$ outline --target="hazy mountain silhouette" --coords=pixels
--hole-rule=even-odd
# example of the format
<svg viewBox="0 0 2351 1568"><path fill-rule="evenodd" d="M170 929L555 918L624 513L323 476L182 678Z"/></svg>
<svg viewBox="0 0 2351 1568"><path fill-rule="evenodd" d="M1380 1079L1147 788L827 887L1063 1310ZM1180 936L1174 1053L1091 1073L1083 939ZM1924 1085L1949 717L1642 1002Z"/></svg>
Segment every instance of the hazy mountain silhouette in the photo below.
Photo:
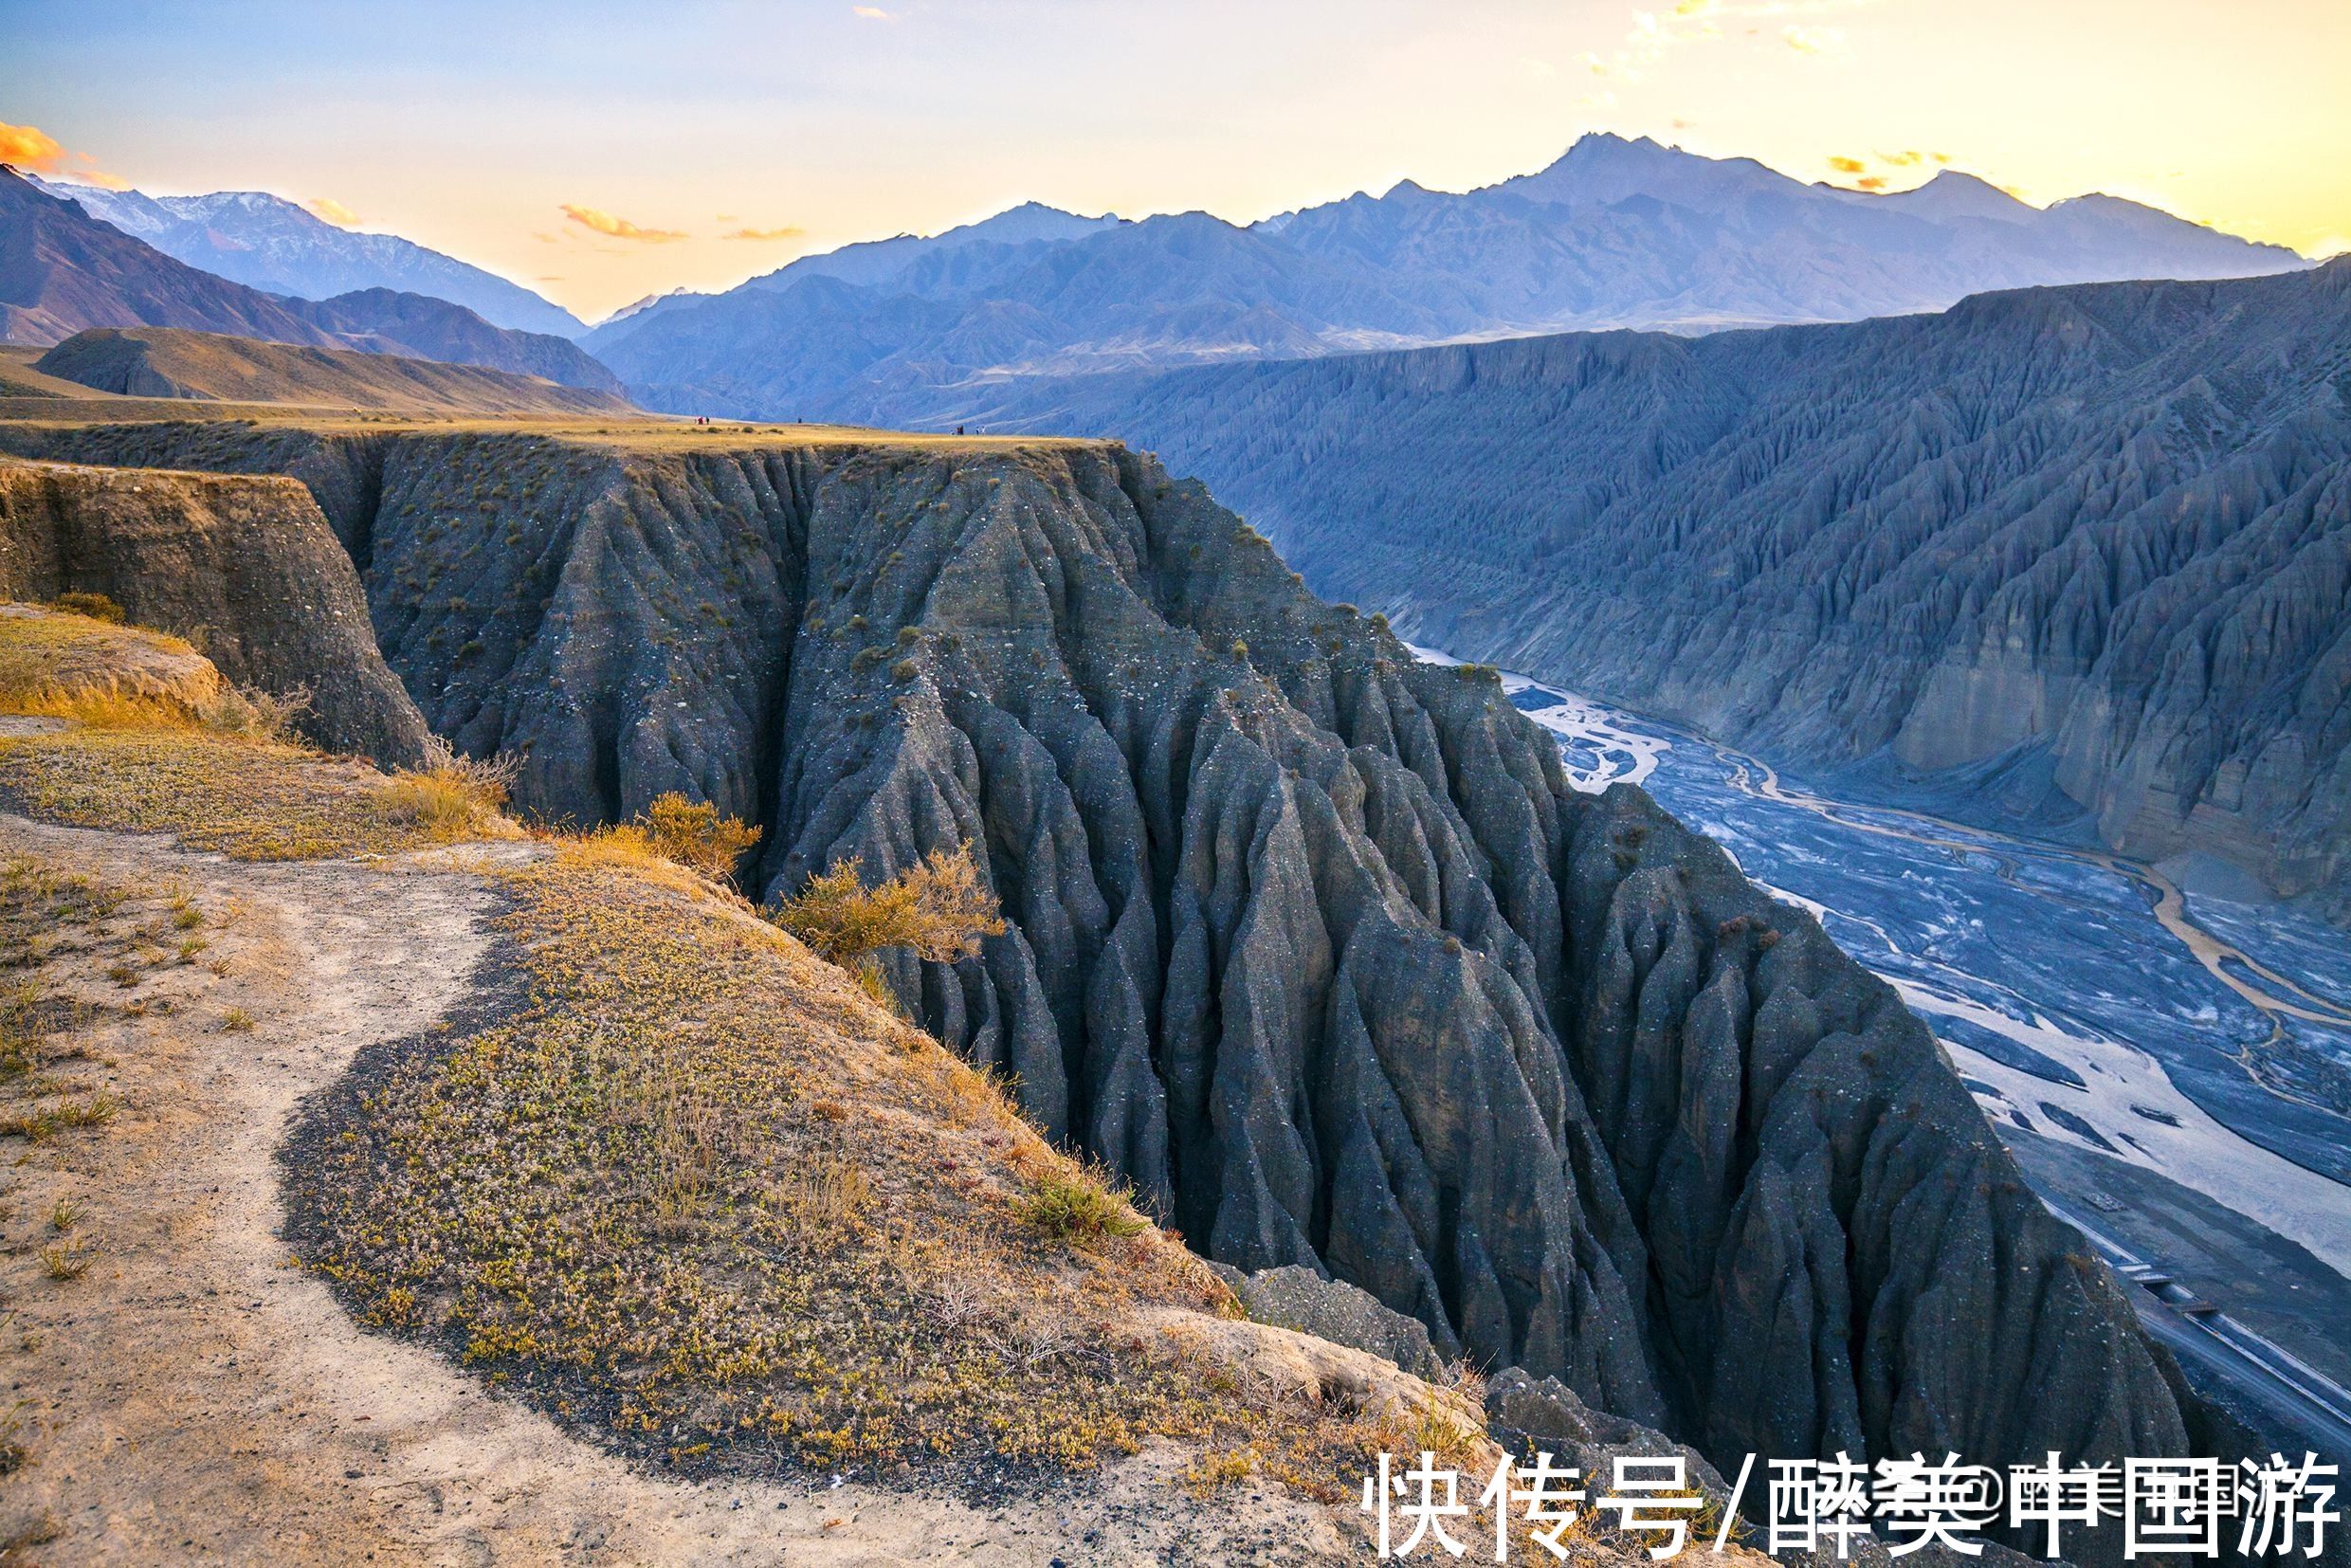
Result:
<svg viewBox="0 0 2351 1568"><path fill-rule="evenodd" d="M804 260L722 294L669 296L601 325L583 341L655 407L757 417L825 416L885 423L964 418L1008 378L1334 353L1609 325L1705 330L1730 325L1845 319L1940 309L1982 289L2138 277L2207 278L2282 271L2306 264L2289 250L2243 241L2126 201L2092 195L2037 210L1967 175L1947 173L1921 191L1884 196L1799 182L1748 159L1712 160L1652 142L1594 134L1541 172L1456 195L1408 183L1241 227L1197 212L1139 220L1084 219L1033 204L930 239L902 236Z"/></svg>
<svg viewBox="0 0 2351 1568"><path fill-rule="evenodd" d="M0 165L0 340L46 346L93 327L176 327L301 345L399 354L542 377L564 385L617 394L621 384L606 368L566 338L495 326L463 305L419 295L373 288L317 301L264 293L182 263Z"/></svg>
<svg viewBox="0 0 2351 1568"><path fill-rule="evenodd" d="M192 266L269 293L317 300L375 288L432 296L466 307L495 326L573 337L587 330L574 316L518 283L395 235L355 232L324 222L298 204L264 192L243 191L160 197L34 178L33 182L49 194L75 202L90 214Z"/></svg>

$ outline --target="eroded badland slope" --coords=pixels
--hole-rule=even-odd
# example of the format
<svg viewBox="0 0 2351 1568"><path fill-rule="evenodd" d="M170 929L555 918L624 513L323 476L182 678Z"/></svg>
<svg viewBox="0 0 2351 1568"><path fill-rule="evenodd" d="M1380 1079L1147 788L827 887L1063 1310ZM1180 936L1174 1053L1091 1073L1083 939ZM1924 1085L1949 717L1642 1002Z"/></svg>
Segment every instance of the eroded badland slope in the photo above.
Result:
<svg viewBox="0 0 2351 1568"><path fill-rule="evenodd" d="M1371 1453L1429 1446L1491 1465L1475 1404L1363 1353L1242 1320L1216 1276L1155 1226L1045 1224L1043 1195L1103 1189L1016 1116L997 1087L715 885L616 838L525 839L454 769L390 775L219 720L210 666L172 638L17 606L0 621L9 718L0 719L0 961L9 973L0 1130L15 1146L0 1268L10 1383L0 1541L46 1560L527 1560L907 1562L1348 1560L1358 1531L1343 1504Z"/></svg>
<svg viewBox="0 0 2351 1568"><path fill-rule="evenodd" d="M750 883L775 893L849 855L874 877L968 840L1012 924L971 961L894 967L897 994L960 1059L1013 1075L1019 1106L1051 1139L1099 1158L1207 1257L1248 1270L1296 1264L1350 1281L1427 1325L1439 1352L1558 1377L1590 1404L1665 1428L1716 1456L1956 1449L1981 1460L2179 1451L2193 1419L2105 1268L2037 1203L1924 1029L1819 932L1631 788L1585 797L1488 674L1419 665L1377 622L1313 599L1263 542L1203 492L1115 445L905 440L848 431L339 430L284 424L12 428L18 450L87 462L287 474L301 479L358 568L384 653L435 729L472 755L519 755L519 805L579 826L623 819L674 789L765 827Z"/></svg>

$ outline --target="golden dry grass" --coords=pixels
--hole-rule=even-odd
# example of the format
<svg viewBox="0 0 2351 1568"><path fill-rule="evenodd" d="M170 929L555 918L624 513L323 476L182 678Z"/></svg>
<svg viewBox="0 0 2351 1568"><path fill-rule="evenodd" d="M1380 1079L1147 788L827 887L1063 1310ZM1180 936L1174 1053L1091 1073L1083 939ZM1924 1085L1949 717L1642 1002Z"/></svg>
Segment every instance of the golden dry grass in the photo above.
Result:
<svg viewBox="0 0 2351 1568"><path fill-rule="evenodd" d="M1112 445L1099 438L1020 435L952 435L843 425L729 422L699 427L685 418L653 414L590 419L480 416L412 411L342 412L273 404L122 398L98 394L77 401L7 396L0 387L0 421L34 428L215 421L263 428L296 428L324 432L511 434L552 438L586 449L632 455L721 453L853 448L980 453L1083 448Z"/></svg>
<svg viewBox="0 0 2351 1568"><path fill-rule="evenodd" d="M218 701L223 684L209 661L180 638L71 611L0 604L0 711L115 722L171 721L189 718Z"/></svg>
<svg viewBox="0 0 2351 1568"><path fill-rule="evenodd" d="M521 957L528 997L511 1018L465 1038L380 1063L300 1140L315 1168L296 1196L302 1252L364 1321L439 1341L565 1416L600 1425L678 1464L952 1462L959 1467L1088 1467L1162 1434L1212 1447L1254 1437L1269 1443L1264 1473L1336 1497L1390 1430L1357 1413L1285 1404L1163 1322L1233 1311L1228 1291L1199 1261L1021 1121L998 1085L863 997L847 976L753 918L742 902L661 867L633 866L591 843L501 876L513 903L502 923Z"/></svg>
<svg viewBox="0 0 2351 1568"><path fill-rule="evenodd" d="M289 1198L298 1249L368 1325L442 1344L556 1414L683 1467L919 1463L961 1474L1088 1468L1165 1436L1194 1450L1203 1487L1257 1476L1330 1502L1347 1496L1381 1448L1478 1442L1474 1417L1416 1394L1404 1409L1259 1368L1230 1293L1178 1241L1147 1222L1103 1175L1055 1151L1020 1118L1002 1084L941 1048L729 891L660 853L652 818L637 833L553 840L551 853L499 872L522 998L491 1024L367 1057L295 1140ZM501 777L447 757L395 778L278 741L222 733L184 717L0 736L0 800L18 811L85 826L160 832L240 858L299 858L396 849L517 830L495 811ZM0 1006L0 1054L16 1053L25 1136L59 1136L112 1114L88 1093L50 1082L38 1040ZM139 929L137 963L193 961L192 900L165 890ZM0 891L41 919L6 926L34 962L56 899L117 895L58 888L27 870ZM673 853L716 866L723 823L669 811ZM78 1231L53 1242L67 1271L85 1257Z"/></svg>
<svg viewBox="0 0 2351 1568"><path fill-rule="evenodd" d="M190 846L255 861L375 853L519 833L500 813L509 770L440 754L421 768L386 776L364 763L322 757L287 738L294 702L236 690L188 643L165 634L80 615L0 605L0 715L57 719L63 727L0 736L0 805L71 825L169 833Z"/></svg>

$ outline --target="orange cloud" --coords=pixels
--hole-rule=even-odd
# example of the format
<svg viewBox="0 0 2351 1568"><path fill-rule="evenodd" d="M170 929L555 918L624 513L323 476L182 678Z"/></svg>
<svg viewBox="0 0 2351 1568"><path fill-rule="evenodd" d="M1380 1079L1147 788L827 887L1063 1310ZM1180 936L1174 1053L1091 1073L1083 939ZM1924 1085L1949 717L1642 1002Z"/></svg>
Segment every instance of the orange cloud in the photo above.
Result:
<svg viewBox="0 0 2351 1568"><path fill-rule="evenodd" d="M648 244L663 244L685 240L690 237L683 231L643 228L629 221L592 208L565 203L559 207L568 219L600 234Z"/></svg>
<svg viewBox="0 0 2351 1568"><path fill-rule="evenodd" d="M1886 188L1888 181L1885 176L1869 176L1857 180L1856 185L1860 190L1875 192L1883 191Z"/></svg>
<svg viewBox="0 0 2351 1568"><path fill-rule="evenodd" d="M312 213L327 223L343 228L355 228L362 221L355 212L333 198L319 197L306 202L305 206Z"/></svg>
<svg viewBox="0 0 2351 1568"><path fill-rule="evenodd" d="M881 8L868 5L857 5L852 7L853 13L862 19L885 22L893 22L898 19L894 14Z"/></svg>
<svg viewBox="0 0 2351 1568"><path fill-rule="evenodd" d="M69 153L56 139L36 127L0 123L0 163L110 190L128 190L129 181L96 168L89 155L77 152Z"/></svg>
<svg viewBox="0 0 2351 1568"><path fill-rule="evenodd" d="M1906 150L1890 154L1883 153L1878 155L1879 160L1893 167L1910 167L1921 163L1926 155L1917 151Z"/></svg>
<svg viewBox="0 0 2351 1568"><path fill-rule="evenodd" d="M65 160L65 150L52 137L35 127L15 125L0 122L0 161L39 173L61 173Z"/></svg>
<svg viewBox="0 0 2351 1568"><path fill-rule="evenodd" d="M1850 174L1860 174L1867 166L1864 160L1848 156L1831 155L1825 161L1831 169L1839 173Z"/></svg>
<svg viewBox="0 0 2351 1568"><path fill-rule="evenodd" d="M745 228L725 234L722 238L732 241L772 242L797 238L804 236L805 230L799 228L788 226L775 228L763 229Z"/></svg>

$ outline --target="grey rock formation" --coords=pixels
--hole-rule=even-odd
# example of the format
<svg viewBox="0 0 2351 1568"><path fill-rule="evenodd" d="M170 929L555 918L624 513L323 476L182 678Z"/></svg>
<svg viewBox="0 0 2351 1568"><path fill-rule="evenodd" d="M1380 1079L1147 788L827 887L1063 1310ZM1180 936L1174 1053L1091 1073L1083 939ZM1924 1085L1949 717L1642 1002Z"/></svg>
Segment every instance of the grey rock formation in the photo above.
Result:
<svg viewBox="0 0 2351 1568"><path fill-rule="evenodd" d="M190 635L230 682L280 695L305 688L311 702L295 721L313 740L332 751L368 756L389 768L421 761L429 736L421 715L378 654L357 576L307 490L291 480L96 470L0 461L0 598L45 600L66 592L96 592L111 597L138 624Z"/></svg>
<svg viewBox="0 0 2351 1568"><path fill-rule="evenodd" d="M1324 1270L1425 1325L1435 1353L1556 1377L1585 1403L1680 1435L1710 1455L1955 1449L1980 1459L2180 1450L2183 1417L2111 1275L2032 1194L1925 1030L1801 913L1777 904L1635 789L1575 793L1553 747L1485 673L1418 665L1381 626L1313 598L1259 538L1192 484L1115 446L756 445L663 453L484 434L361 436L152 426L4 432L9 442L94 461L267 466L303 474L360 561L383 647L437 729L471 751L522 753L524 804L584 821L622 814L674 788L763 820L761 886L776 892L848 854L878 877L941 845L971 842L1013 926L959 965L900 964L890 979L929 1026L973 1059L1008 1069L1039 1124L1106 1160L1204 1254L1240 1268Z"/></svg>
<svg viewBox="0 0 2351 1568"><path fill-rule="evenodd" d="M1307 1334L1382 1357L1423 1378L1438 1378L1445 1371L1425 1323L1389 1309L1364 1290L1303 1266L1290 1265L1244 1276L1235 1270L1227 1279L1251 1320Z"/></svg>
<svg viewBox="0 0 2351 1568"><path fill-rule="evenodd" d="M1351 358L1069 382L1026 394L1022 416L1045 427L1120 433L1201 473L1264 524L1319 590L1386 610L1406 633L1819 768L1868 757L1909 775L1963 766L1998 772L2032 813L2089 812L2107 845L2153 861L2194 849L2223 857L2289 895L2317 889L2341 917L2351 903L2351 260L2306 273L2227 283L2104 284L1979 297L1940 316L1686 338L1621 334L1532 339Z"/></svg>

